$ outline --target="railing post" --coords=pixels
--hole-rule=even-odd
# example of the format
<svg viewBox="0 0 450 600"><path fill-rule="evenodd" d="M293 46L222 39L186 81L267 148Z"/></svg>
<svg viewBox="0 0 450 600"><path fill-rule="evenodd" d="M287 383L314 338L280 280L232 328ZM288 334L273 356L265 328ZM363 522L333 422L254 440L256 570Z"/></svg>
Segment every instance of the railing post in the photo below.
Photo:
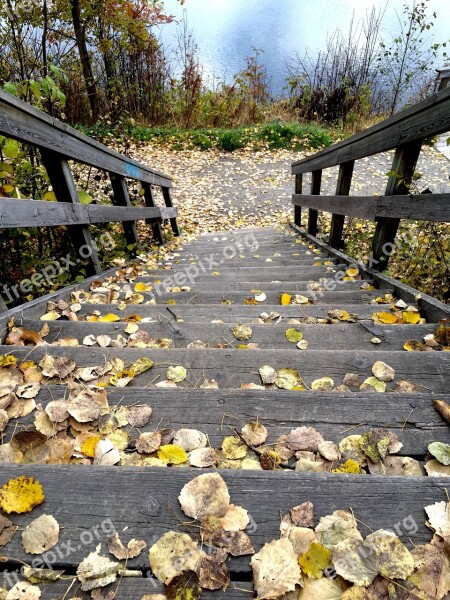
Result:
<svg viewBox="0 0 450 600"><path fill-rule="evenodd" d="M312 172L311 189L311 195L320 195L321 190L322 174L322 170L317 170ZM316 237L318 228L318 211L313 209L309 209L308 228L308 233Z"/></svg>
<svg viewBox="0 0 450 600"><path fill-rule="evenodd" d="M340 165L338 179L336 189L336 195L341 196L348 196L350 192L351 184L355 161L351 160L343 163ZM329 245L334 248L340 249L342 245L342 239L345 220L345 215L333 214L331 224L329 241Z"/></svg>
<svg viewBox="0 0 450 600"><path fill-rule="evenodd" d="M170 188L166 187L162 187L163 196L166 207L173 207L173 202L171 196ZM178 226L177 219L175 218L171 218L170 221L172 229L173 232L175 236L179 236L180 232Z"/></svg>
<svg viewBox="0 0 450 600"><path fill-rule="evenodd" d="M396 174L389 178L386 190L385 195L400 195L409 193L408 187L408 183L413 176L420 153L422 144L422 139L399 146L396 150L392 166L392 170ZM376 219L377 225L372 244L372 254L369 266L379 271L385 270L387 266L399 225L400 219L384 217L380 217ZM403 179L399 183L397 174ZM386 250L389 245L389 251Z"/></svg>
<svg viewBox="0 0 450 600"><path fill-rule="evenodd" d="M125 178L110 171L109 175L111 180L113 191L113 205L130 207L132 206L127 185ZM127 244L137 247L139 241L138 236L136 222L123 222L122 224Z"/></svg>
<svg viewBox="0 0 450 600"><path fill-rule="evenodd" d="M163 245L164 243L163 235L162 230L161 223L160 219L149 219L145 221L152 229L154 238L156 239L159 244ZM155 207L155 203L152 188L149 183L142 183L144 191L144 200L147 207Z"/></svg>
<svg viewBox="0 0 450 600"><path fill-rule="evenodd" d="M52 186L53 190L58 201L79 204L79 199L68 161L57 153L49 150L40 149L41 156ZM78 256L89 261L87 274L92 275L101 272L102 268L97 254L95 242L92 237L88 226L82 225L68 225L67 227L74 248ZM85 256L85 248L88 248L88 255Z"/></svg>
<svg viewBox="0 0 450 600"><path fill-rule="evenodd" d="M302 194L302 183L303 177L301 173L295 175L295 194ZM294 205L294 223L299 227L301 227L301 206Z"/></svg>

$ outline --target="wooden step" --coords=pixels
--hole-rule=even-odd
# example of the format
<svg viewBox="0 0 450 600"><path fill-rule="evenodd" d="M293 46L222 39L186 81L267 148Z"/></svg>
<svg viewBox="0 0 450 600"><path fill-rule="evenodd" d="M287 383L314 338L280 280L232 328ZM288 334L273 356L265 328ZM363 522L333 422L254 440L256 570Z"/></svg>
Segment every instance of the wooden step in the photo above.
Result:
<svg viewBox="0 0 450 600"><path fill-rule="evenodd" d="M130 426L126 427L133 442L142 432L165 428L177 430L184 427L197 429L208 435L209 443L213 448L220 448L225 437L234 434L233 428L241 429L248 422L259 420L268 429L268 444L274 443L279 436L288 434L292 429L301 426L314 427L326 439L338 443L347 436L361 434L376 428L388 429L396 433L403 445L398 455L414 457L423 461L429 444L436 441L448 443L450 438L448 425L434 408L429 393L386 393L375 396L358 391L345 393L327 392L316 393L272 390L191 389L186 395L186 389L133 387L107 389L109 406L130 406L142 403L151 406L153 412L150 422L138 430ZM49 385L42 387L36 401L45 408L50 401L67 397L67 388L62 385ZM11 437L19 428L33 431L35 414L10 422L5 433L4 443L9 441ZM434 395L432 399L450 400L449 395Z"/></svg>
<svg viewBox="0 0 450 600"><path fill-rule="evenodd" d="M282 322L278 324L252 324L252 337L246 342L236 340L231 332L235 323L217 324L196 322L176 323L167 320L156 323L139 323L139 329L148 333L153 339L162 338L172 339L175 347L185 347L193 341L201 340L209 347L226 342L233 346L249 342L259 344L262 349L291 349L296 346L286 338L286 329L293 327L301 330L309 345L307 350L348 349L363 349L369 351L403 350L405 342L413 340L421 341L424 336L435 331L436 324L400 326L382 326L354 323L342 323L333 325L321 326L304 324L295 326ZM87 335L109 335L113 340L120 334L128 338L125 330L129 323L78 322L58 320L48 322L49 333L45 338L46 343L53 343L62 338L77 338L80 344ZM16 326L22 326L32 331L40 331L43 325L43 321L30 319L16 319ZM383 342L378 345L370 342L375 336Z"/></svg>
<svg viewBox="0 0 450 600"><path fill-rule="evenodd" d="M238 304L214 306L210 305L188 304L178 304L166 306L160 305L129 305L123 310L119 310L116 304L93 304L85 303L77 315L80 319L97 311L101 315L113 313L123 320L131 315L137 315L152 321L169 320L175 321L182 319L188 322L199 322L204 321L208 323L219 320L232 323L241 322L250 323L259 317L263 312L269 314L273 312L280 315L284 319L302 319L310 317L326 318L330 310L336 309L345 310L357 316L359 320L371 320L374 312L389 311L391 306L380 304L375 305L367 304L350 304L343 305L335 304L295 305L284 306L278 305L248 305ZM47 311L43 306L33 306L22 311L24 317L38 319Z"/></svg>
<svg viewBox="0 0 450 600"><path fill-rule="evenodd" d="M54 515L61 527L59 547L66 548L69 542L71 550L60 558L56 555L52 567L56 569L67 567L75 570L81 561L101 543L105 556L108 534L114 528L126 542L131 538L144 539L150 546L166 532L184 530L179 526L187 520L179 507L177 499L183 486L197 475L189 468L137 468L70 465L3 465L0 474L0 485L20 475L33 476L42 484L46 502L27 514L14 516L14 524L24 527L41 514ZM269 541L279 538L280 513L285 514L293 507L305 501L311 501L315 507L316 520L338 509L352 510L365 536L378 528L395 530L396 526L404 542L415 545L428 542L432 534L425 525L424 507L446 498L444 491L448 484L448 478L408 478L307 473L219 470L226 483L233 503L246 508L251 518L250 536L256 551ZM30 558L23 550L20 535L16 534L6 548L14 569L18 561L29 562ZM232 573L250 574L249 556L230 559L229 568ZM147 572L149 568L147 548L139 557L127 560L127 568ZM92 537L83 535L87 530L91 531Z"/></svg>
<svg viewBox="0 0 450 600"><path fill-rule="evenodd" d="M309 350L302 352L298 350L241 350L219 349L202 350L188 349L157 349L109 348L105 349L82 347L27 347L1 346L0 353L15 355L20 361L31 360L38 362L46 355L68 357L74 360L79 368L102 365L113 357L122 358L128 366L141 357L147 357L155 362L155 367L137 377L135 383L141 387L151 385L166 378L167 367L180 365L186 368L188 374L185 382L180 387L197 388L205 379L215 379L221 388L238 388L242 384L260 384L258 368L268 364L276 369L285 368L296 368L309 388L312 381L325 376L331 377L336 385L341 384L344 376L348 373L355 373L364 380L372 375L372 366L377 360L385 362L396 370L395 381L387 384L389 389L393 389L395 383L401 380L407 380L419 386L421 390L437 393L450 393L450 379L447 375L450 368L450 354L446 352L408 352L333 350Z"/></svg>

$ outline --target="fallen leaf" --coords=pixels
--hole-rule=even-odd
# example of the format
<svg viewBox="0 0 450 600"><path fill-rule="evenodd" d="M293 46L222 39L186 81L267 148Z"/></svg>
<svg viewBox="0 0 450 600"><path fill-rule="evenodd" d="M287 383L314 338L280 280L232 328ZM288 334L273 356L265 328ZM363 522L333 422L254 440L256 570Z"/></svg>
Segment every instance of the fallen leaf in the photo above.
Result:
<svg viewBox="0 0 450 600"><path fill-rule="evenodd" d="M230 576L225 561L228 554L222 550L218 550L214 555L205 555L201 563L199 577L200 586L205 589L212 590L222 589L224 592L228 587L230 583Z"/></svg>
<svg viewBox="0 0 450 600"><path fill-rule="evenodd" d="M290 328L286 330L285 335L288 340L289 341L293 343L297 343L303 340L304 333L299 330L294 328Z"/></svg>
<svg viewBox="0 0 450 600"><path fill-rule="evenodd" d="M114 465L120 462L120 452L114 446L110 440L101 440L95 445L94 458L94 464L101 465Z"/></svg>
<svg viewBox="0 0 450 600"><path fill-rule="evenodd" d="M294 549L291 542L285 538L265 544L261 551L253 556L250 563L253 571L254 586L256 590L258 599L268 599L277 598L288 592L295 590L295 587L301 583L301 572Z"/></svg>
<svg viewBox="0 0 450 600"><path fill-rule="evenodd" d="M17 528L9 519L1 515L0 516L0 547L4 546L12 539L16 532Z"/></svg>
<svg viewBox="0 0 450 600"><path fill-rule="evenodd" d="M6 600L39 600L41 597L41 590L37 586L33 585L29 582L25 581L20 581L15 584L3 598Z"/></svg>
<svg viewBox="0 0 450 600"><path fill-rule="evenodd" d="M139 435L136 441L136 448L139 453L146 454L151 454L155 452L160 448L162 442L161 433L157 432L145 432Z"/></svg>
<svg viewBox="0 0 450 600"><path fill-rule="evenodd" d="M302 379L299 373L295 369L289 368L282 368L277 371L277 376L275 382L275 384L278 388L290 390L304 390L304 384Z"/></svg>
<svg viewBox="0 0 450 600"><path fill-rule="evenodd" d="M230 507L230 497L226 483L218 473L208 473L194 478L183 487L178 498L182 509L185 513L188 516L201 521L208 516L213 516L222 517L226 514Z"/></svg>
<svg viewBox="0 0 450 600"><path fill-rule="evenodd" d="M116 531L108 540L108 548L109 552L115 556L118 560L126 560L130 559L135 558L140 555L142 551L147 545L145 541L141 540L131 539L125 547L120 539L119 535Z"/></svg>
<svg viewBox="0 0 450 600"><path fill-rule="evenodd" d="M450 535L450 503L446 503L442 501L426 507L425 508L428 518L428 523L431 529L435 531L437 535L445 539L448 539Z"/></svg>
<svg viewBox="0 0 450 600"><path fill-rule="evenodd" d="M372 372L375 377L381 381L388 382L394 380L395 374L395 370L391 367L382 361L378 361L374 363L372 368Z"/></svg>
<svg viewBox="0 0 450 600"><path fill-rule="evenodd" d="M316 579L322 578L324 570L328 568L331 564L331 552L326 547L319 543L313 542L308 549L299 559L299 564L303 573L309 577Z"/></svg>
<svg viewBox="0 0 450 600"><path fill-rule="evenodd" d="M194 450L198 448L202 448L206 446L208 441L206 435L200 431L193 429L179 429L175 434L173 441L174 444L179 446L188 452Z"/></svg>
<svg viewBox="0 0 450 600"><path fill-rule="evenodd" d="M222 445L222 450L226 458L233 460L239 459L245 457L247 453L247 448L245 444L236 436L228 436L223 439Z"/></svg>
<svg viewBox="0 0 450 600"><path fill-rule="evenodd" d="M42 554L57 544L59 540L59 524L53 516L44 514L37 518L27 525L22 533L22 542L24 551L30 554Z"/></svg>
<svg viewBox="0 0 450 600"><path fill-rule="evenodd" d="M311 383L311 389L315 391L332 391L334 387L334 380L329 377L322 377L322 378L315 380Z"/></svg>
<svg viewBox="0 0 450 600"><path fill-rule="evenodd" d="M167 600L200 600L201 590L197 573L189 570L186 570L179 575L173 578L166 588L166 596Z"/></svg>
<svg viewBox="0 0 450 600"><path fill-rule="evenodd" d="M321 434L316 429L309 427L299 427L290 431L286 439L288 447L294 451L300 451L304 450L313 452L317 452L319 443L323 442L324 440Z"/></svg>
<svg viewBox="0 0 450 600"><path fill-rule="evenodd" d="M247 325L243 324L238 324L234 326L232 330L233 334L236 339L241 341L245 341L251 338L253 334L253 331L251 327Z"/></svg>
<svg viewBox="0 0 450 600"><path fill-rule="evenodd" d="M444 443L438 442L433 442L428 446L428 450L430 454L436 458L441 464L446 465L450 465L450 445Z"/></svg>
<svg viewBox="0 0 450 600"><path fill-rule="evenodd" d="M188 459L187 455L184 449L179 446L171 444L163 445L159 448L157 457L169 463L176 465L185 463Z"/></svg>
<svg viewBox="0 0 450 600"><path fill-rule="evenodd" d="M277 374L276 370L269 366L264 366L259 369L259 373L263 384L266 385L274 384L277 378Z"/></svg>
<svg viewBox="0 0 450 600"><path fill-rule="evenodd" d="M212 448L199 448L192 451L189 456L189 462L191 466L200 468L204 468L212 466L217 462L216 451Z"/></svg>
<svg viewBox="0 0 450 600"><path fill-rule="evenodd" d="M168 584L176 577L187 571L191 571L198 572L202 561L205 554L191 538L185 533L169 531L162 536L149 550L149 562L153 573L161 583Z"/></svg>
<svg viewBox="0 0 450 600"><path fill-rule="evenodd" d="M95 552L91 552L79 565L76 573L77 577L81 584L82 591L89 591L97 588L101 588L112 583L116 580L119 568L119 564L105 557L99 555L100 545Z"/></svg>
<svg viewBox="0 0 450 600"><path fill-rule="evenodd" d="M0 506L5 513L25 513L29 512L35 507L43 503L45 498L41 484L32 477L27 477L22 475L5 483L0 489Z"/></svg>
<svg viewBox="0 0 450 600"><path fill-rule="evenodd" d="M175 383L179 383L185 380L187 376L187 372L185 368L181 366L170 366L167 370L166 376L169 381L171 381Z"/></svg>
<svg viewBox="0 0 450 600"><path fill-rule="evenodd" d="M268 433L266 428L258 421L254 421L244 425L241 431L242 436L246 441L249 444L253 446L259 446L265 443L267 439Z"/></svg>

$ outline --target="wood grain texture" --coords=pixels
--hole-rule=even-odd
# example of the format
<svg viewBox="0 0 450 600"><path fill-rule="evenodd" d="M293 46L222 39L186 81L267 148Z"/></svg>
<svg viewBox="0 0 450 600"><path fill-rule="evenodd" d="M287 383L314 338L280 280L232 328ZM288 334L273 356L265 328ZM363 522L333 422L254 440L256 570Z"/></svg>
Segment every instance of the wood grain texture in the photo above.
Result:
<svg viewBox="0 0 450 600"><path fill-rule="evenodd" d="M138 429L128 426L131 440L135 441L141 432L164 428L179 429L184 427L198 429L207 434L212 447L219 448L226 436L233 434L231 428L241 429L248 422L259 420L268 430L268 444L274 443L279 436L288 434L294 427L305 426L316 428L325 439L338 443L348 435L362 434L377 427L396 432L404 446L400 451L399 455L416 457L423 461L429 444L436 441L450 443L450 431L448 425L434 408L429 394L405 394L391 393L381 394L374 398L372 394L358 392L305 392L300 395L295 392L271 390L192 389L187 396L185 389L174 389L130 387L130 388L108 388L108 401L110 406L125 406L144 404L152 407L152 417L147 426ZM45 407L52 400L68 397L65 386L51 385L42 388L36 401ZM8 441L19 428L34 428L34 413L26 417L10 422L6 430L4 442ZM435 395L432 399L450 400L448 395Z"/></svg>
<svg viewBox="0 0 450 600"><path fill-rule="evenodd" d="M422 195L386 196L321 196L305 195L299 196L293 195L292 204L300 202L305 206L327 212L331 212L348 216L370 220L375 220L376 217L392 217L411 220L426 220L436 222L450 222L450 194L424 194Z"/></svg>
<svg viewBox="0 0 450 600"><path fill-rule="evenodd" d="M178 213L176 208L145 208L59 203L35 200L23 200L0 198L0 228L10 228L44 226L75 225L86 225L111 222L130 222L141 219L170 218Z"/></svg>
<svg viewBox="0 0 450 600"><path fill-rule="evenodd" d="M321 326L304 324L295 326L304 333L304 339L309 342L308 350L345 349L362 349L376 352L380 350L402 350L405 342L412 340L422 340L424 336L435 331L437 325L384 326L341 323L337 325ZM204 322L176 323L169 321L164 321L157 323L139 323L139 329L146 332L154 338L171 338L176 347L185 347L193 341L201 340L211 347L218 343L227 342L235 346L243 343L233 337L232 330L235 324L215 324ZM129 337L124 332L128 324L121 322L115 323L55 321L48 322L49 333L44 340L50 344L59 338L72 337L77 338L81 344L86 335L108 335L114 339L119 334ZM282 321L280 324L252 324L252 337L247 342L258 343L262 349L293 349L296 345L289 342L285 334L287 329L294 326ZM33 331L41 331L43 321L28 319L16 319L16 326L22 326ZM369 342L375 336L381 339L382 343L378 345Z"/></svg>
<svg viewBox="0 0 450 600"><path fill-rule="evenodd" d="M392 389L396 381L405 379L421 386L422 390L437 393L450 393L450 355L446 352L424 352L426 353L380 351L375 353L370 351L332 350L315 350L300 352L296 349L280 352L276 350L244 350L212 349L207 351L191 349L134 349L110 348L106 349L81 347L30 347L20 348L8 346L1 346L0 353L13 355L22 361L26 359L38 362L46 355L71 357L81 367L101 365L112 357L122 357L127 367L140 357L147 357L155 362L155 367L136 378L135 385L144 386L166 379L167 368L171 365L183 365L188 373L187 378L183 385L190 388L199 386L206 379L215 379L221 388L239 387L241 384L260 383L258 368L268 364L276 369L289 367L297 369L308 388L313 380L326 376L332 377L336 385L341 383L346 373L354 373L365 379L372 376L372 366L377 359L386 363L396 370L395 381L388 384L388 389ZM374 402L378 395L374 392Z"/></svg>
<svg viewBox="0 0 450 600"><path fill-rule="evenodd" d="M19 475L32 476L39 480L46 496L45 503L28 514L14 517L14 522L23 527L42 514L53 514L63 528L60 535L59 547L66 550L68 542L72 551L61 557L47 554L47 559L55 557L53 568L70 565L74 569L101 542L104 552L108 534L114 526L126 543L131 538L144 539L150 546L167 531L180 530L180 522L185 522L186 518L179 508L177 498L183 486L198 474L186 468L118 468L85 466L3 465L0 474L0 485ZM431 532L423 525L426 518L423 507L446 498L445 491L449 484L447 478L387 478L375 476L340 475L255 471L220 471L227 484L232 502L247 509L251 518L250 537L257 552L266 542L279 538L280 512L284 514L291 508L307 500L314 503L316 520L338 509L352 509L356 518L367 525L361 525L362 534L366 535L371 532L365 527L392 529L398 524L403 542L418 544L430 540ZM27 562L30 558L22 550L19 534L3 549L12 558ZM249 556L230 560L230 569L234 572L249 573ZM127 567L148 571L148 556L145 550L139 557L128 561ZM417 524L417 531L403 524L408 517ZM82 533L88 530L92 535Z"/></svg>

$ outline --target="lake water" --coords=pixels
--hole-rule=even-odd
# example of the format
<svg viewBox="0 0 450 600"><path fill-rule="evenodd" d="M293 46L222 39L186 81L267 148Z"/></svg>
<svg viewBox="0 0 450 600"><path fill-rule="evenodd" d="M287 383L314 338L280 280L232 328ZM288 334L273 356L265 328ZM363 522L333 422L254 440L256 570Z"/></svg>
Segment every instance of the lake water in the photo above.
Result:
<svg viewBox="0 0 450 600"><path fill-rule="evenodd" d="M263 50L262 59L270 76L272 93L280 93L285 85L286 70L284 61L298 53L302 55L307 49L314 53L325 47L327 36L339 27L345 34L354 13L356 22L375 6L379 9L385 9L383 34L388 38L399 31L396 11L401 15L404 0L391 0L380 2L372 0L187 0L182 7L177 0L165 0L166 12L175 15L180 22L186 13L189 26L199 47L200 59L209 81L228 81L245 66L245 58L252 53L252 47ZM437 12L437 21L432 30L436 43L450 39L450 0L429 0L429 13ZM175 47L177 36L177 25L173 23L161 27L161 39L168 48Z"/></svg>

